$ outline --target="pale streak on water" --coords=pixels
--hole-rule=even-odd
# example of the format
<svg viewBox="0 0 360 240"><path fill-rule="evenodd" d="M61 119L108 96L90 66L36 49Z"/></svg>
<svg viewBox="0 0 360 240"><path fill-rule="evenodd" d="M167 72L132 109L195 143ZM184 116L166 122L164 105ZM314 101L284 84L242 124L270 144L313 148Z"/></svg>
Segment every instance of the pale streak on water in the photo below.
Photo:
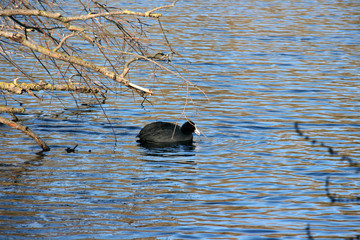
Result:
<svg viewBox="0 0 360 240"><path fill-rule="evenodd" d="M28 112L20 118L49 143L52 151L37 155L38 149L31 140L14 130L1 125L1 144L0 233L4 239L46 238L71 239L91 238L108 239L150 238L163 239L209 238L228 239L303 239L307 237L305 227L310 224L312 237L319 239L354 237L360 234L359 203L330 203L324 192L324 183L327 176L332 178L331 190L342 195L359 195L359 174L336 156L330 156L324 148L312 146L294 133L293 124L297 120L304 132L359 161L360 122L359 117L359 35L358 2L316 1L228 1L199 3L195 1L179 1L174 8L164 13L163 23L173 47L184 56L173 62L188 70L184 74L208 93L209 103L200 92L190 89L196 107L189 105L186 112L198 125L207 137L196 138L195 146L151 150L137 146L135 136L142 126L154 120L174 121L180 116L186 96L186 89L178 85L180 80L170 76L160 77L156 80L133 79L153 88L158 93L151 99L154 106L147 104L144 111L140 106L141 101L130 94L112 95L103 106L117 133L118 145L114 148L113 133L96 103L77 109L72 98L63 93L52 99L48 94L41 103L30 97L22 96ZM151 6L132 0L131 4L123 3L121 7L140 10L162 5L164 1L153 1ZM6 66L0 61L4 79L15 77L13 73L6 74ZM77 153L69 154L63 149L79 144ZM80 103L87 103L92 100L84 98Z"/></svg>

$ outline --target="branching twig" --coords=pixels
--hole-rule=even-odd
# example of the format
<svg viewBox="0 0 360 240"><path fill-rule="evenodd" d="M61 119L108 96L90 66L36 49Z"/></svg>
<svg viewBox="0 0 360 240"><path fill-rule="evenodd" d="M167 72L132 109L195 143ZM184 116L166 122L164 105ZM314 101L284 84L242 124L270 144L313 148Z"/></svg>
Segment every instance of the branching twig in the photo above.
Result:
<svg viewBox="0 0 360 240"><path fill-rule="evenodd" d="M178 0L175 0L171 5L167 5L158 7L146 12L145 15L145 16L149 16L153 15L152 13L161 9L169 8L174 7L176 3ZM161 14L160 15L161 17Z"/></svg>
<svg viewBox="0 0 360 240"><path fill-rule="evenodd" d="M67 39L76 35L76 32L72 32L71 34L64 37L58 45L58 46L53 49L54 52L56 52L60 49Z"/></svg>
<svg viewBox="0 0 360 240"><path fill-rule="evenodd" d="M128 61L127 61L121 74L119 75L124 78L126 78L125 77L129 71L130 70L129 65L134 62L142 59L147 60L151 59L152 60L168 60L168 56L161 52L158 52L154 54L149 54L145 56L142 56L138 55L134 57Z"/></svg>

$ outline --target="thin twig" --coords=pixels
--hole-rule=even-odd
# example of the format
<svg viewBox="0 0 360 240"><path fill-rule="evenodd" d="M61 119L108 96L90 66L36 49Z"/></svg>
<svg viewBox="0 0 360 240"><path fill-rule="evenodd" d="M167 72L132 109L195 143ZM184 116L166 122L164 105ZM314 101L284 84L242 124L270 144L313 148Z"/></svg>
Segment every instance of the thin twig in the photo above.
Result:
<svg viewBox="0 0 360 240"><path fill-rule="evenodd" d="M58 46L53 49L54 52L56 52L60 49L67 39L76 35L76 32L73 31L70 35L65 36L58 45Z"/></svg>
<svg viewBox="0 0 360 240"><path fill-rule="evenodd" d="M161 9L169 8L174 7L176 3L178 0L175 0L171 5L167 5L158 7L146 12L145 15L146 16L151 16L152 13Z"/></svg>

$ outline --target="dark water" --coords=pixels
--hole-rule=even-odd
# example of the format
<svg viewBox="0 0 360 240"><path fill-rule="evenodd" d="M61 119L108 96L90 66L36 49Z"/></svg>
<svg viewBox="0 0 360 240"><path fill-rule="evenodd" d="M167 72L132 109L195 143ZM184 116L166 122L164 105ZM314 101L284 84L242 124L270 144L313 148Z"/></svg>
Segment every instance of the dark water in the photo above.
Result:
<svg viewBox="0 0 360 240"><path fill-rule="evenodd" d="M306 228L309 223L311 235L316 239L341 239L360 235L359 202L330 202L325 191L325 178L330 177L330 191L344 197L359 196L359 173L345 161L339 161L342 155L350 156L353 161L359 162L360 125L359 112L360 103L359 58L360 43L358 10L360 5L357 1L249 1L245 2L229 1L200 3L195 1L179 1L176 7L164 12L163 25L173 46L182 56L174 59L174 64L183 69L183 75L203 90L206 95L190 85L188 94L185 84L179 79L167 75L151 80L133 77L134 81L155 91L155 95L150 98L153 105L145 102L145 110L141 106L142 100L128 92L109 95L103 107L110 122L110 126L99 105L92 97L78 96L77 106L73 97L63 93L45 94L42 102L24 95L22 100L27 108L26 114L20 116L24 124L30 127L50 145L51 152L39 153L39 147L17 130L0 125L1 168L0 209L0 232L3 239L41 238L68 239L119 239L142 238L165 239L304 239L308 237ZM183 112L196 123L205 135L195 138L194 146L180 146L150 149L137 145L134 138L143 125L155 120L184 121ZM337 150L339 155L330 155L327 148L312 144L297 135L294 129L294 122L299 122L301 131ZM117 6L140 10L162 5L164 1L154 1L148 5L134 1ZM66 153L65 148L79 145L76 153ZM161 31L154 29L153 35L158 37ZM148 21L156 28L156 21ZM9 72L11 80L15 76Z"/></svg>

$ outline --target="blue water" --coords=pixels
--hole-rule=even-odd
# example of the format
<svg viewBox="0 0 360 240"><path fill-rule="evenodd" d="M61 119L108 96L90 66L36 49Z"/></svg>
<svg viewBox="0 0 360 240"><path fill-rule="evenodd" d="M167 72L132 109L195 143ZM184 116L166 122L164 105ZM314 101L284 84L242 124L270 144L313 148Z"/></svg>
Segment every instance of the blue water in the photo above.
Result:
<svg viewBox="0 0 360 240"><path fill-rule="evenodd" d="M41 153L39 147L30 139L17 130L1 125L0 144L1 149L0 230L3 239L132 239L137 238L172 239L306 239L310 235L315 239L342 239L360 235L359 201L332 203L325 191L325 178L330 177L329 190L345 199L360 196L358 169L341 160L341 156L349 156L355 162L360 162L359 77L359 52L360 40L357 12L360 4L356 2L316 1L252 1L244 2L228 1L199 3L195 1L179 1L174 8L161 12L165 15L161 20L171 45L181 56L175 55L172 63L186 79L197 86L188 85L180 78L159 70L155 79L141 65L131 71L131 81L155 91L147 102L116 84L116 92L108 92L106 101L101 106L92 96L61 93L41 93L42 101L26 95L16 96L26 108L26 113L19 116L23 124L29 126L51 146L51 152ZM185 116L193 120L204 134L196 137L193 146L179 146L150 149L138 145L135 137L143 126L153 121L185 122ZM109 1L108 5L142 11L167 3L163 1L120 3ZM336 150L339 155L330 155L326 147L311 143L297 134L294 127L296 121L304 134ZM156 20L140 19L150 25L149 36L162 42L162 36ZM78 145L76 153L67 153L64 149ZM5 71L5 80L14 78L14 73ZM154 41L152 51L158 51L160 44ZM0 68L6 69L6 63L0 59ZM16 104L6 95L7 104ZM104 79L105 84L113 87L110 80Z"/></svg>

